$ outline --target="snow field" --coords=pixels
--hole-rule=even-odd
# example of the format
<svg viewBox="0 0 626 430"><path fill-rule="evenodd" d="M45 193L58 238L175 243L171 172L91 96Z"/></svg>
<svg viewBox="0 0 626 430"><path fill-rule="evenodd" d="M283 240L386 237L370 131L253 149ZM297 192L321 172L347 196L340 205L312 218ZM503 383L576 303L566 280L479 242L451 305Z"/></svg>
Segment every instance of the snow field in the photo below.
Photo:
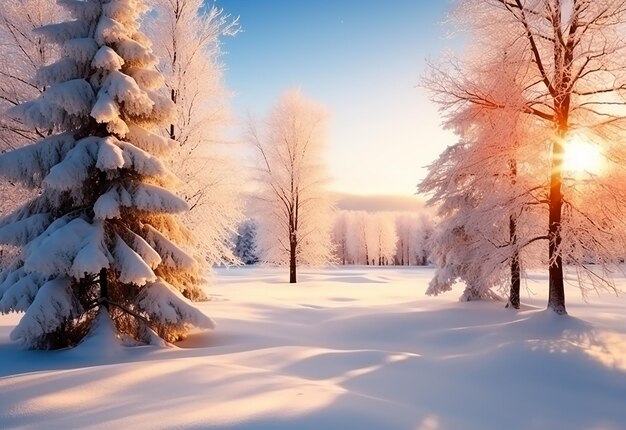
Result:
<svg viewBox="0 0 626 430"><path fill-rule="evenodd" d="M560 317L544 311L546 278L535 275L523 294L521 311L505 310L504 303L488 302L458 303L461 285L452 292L435 298L423 295L434 269L427 268L337 268L302 271L298 285L287 285L285 269L255 268L219 269L208 292L212 299L199 307L217 323L216 331L196 332L185 341L170 347L120 347L99 322L99 331L75 349L55 352L23 351L8 338L20 315L0 316L0 428L103 428L164 429L396 429L419 430L466 429L564 429L609 430L626 428L626 298L609 295L591 296L585 304L573 286L568 288L568 317Z"/></svg>

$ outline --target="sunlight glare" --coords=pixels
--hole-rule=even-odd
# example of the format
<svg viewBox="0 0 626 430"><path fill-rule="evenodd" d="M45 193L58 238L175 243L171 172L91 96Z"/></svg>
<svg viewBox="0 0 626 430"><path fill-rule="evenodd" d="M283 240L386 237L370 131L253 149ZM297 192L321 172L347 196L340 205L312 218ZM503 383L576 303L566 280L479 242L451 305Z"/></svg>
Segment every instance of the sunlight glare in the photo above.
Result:
<svg viewBox="0 0 626 430"><path fill-rule="evenodd" d="M578 136L573 136L565 142L565 150L563 166L563 170L575 173L581 173L585 172L596 176L601 170L603 162L600 150L597 146L590 143L584 139Z"/></svg>

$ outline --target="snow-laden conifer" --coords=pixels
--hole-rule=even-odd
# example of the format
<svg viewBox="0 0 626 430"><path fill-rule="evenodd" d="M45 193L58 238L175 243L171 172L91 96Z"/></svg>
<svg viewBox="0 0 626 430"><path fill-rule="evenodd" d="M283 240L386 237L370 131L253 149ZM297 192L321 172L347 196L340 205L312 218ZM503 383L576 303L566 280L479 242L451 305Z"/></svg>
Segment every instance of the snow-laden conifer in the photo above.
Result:
<svg viewBox="0 0 626 430"><path fill-rule="evenodd" d="M191 325L210 328L213 321L192 306L189 299L201 298L202 266L184 249L191 236L173 216L188 209L187 204L169 189L176 180L160 159L177 147L176 143L157 134L156 128L170 122L174 114L173 103L157 91L164 79L154 70L157 60L149 47L149 40L139 30L139 19L146 9L142 0L58 0L59 4L68 10L74 20L41 27L36 35L58 46L63 54L58 61L39 70L37 77L47 88L38 98L13 108L13 115L26 125L39 130L50 130L50 135L36 143L0 156L0 174L6 179L42 189L40 195L0 221L0 243L22 246L19 258L12 267L0 273L0 312L26 311L11 338L27 347L52 348L76 344L88 331L99 309L107 309L119 333L141 340L151 339L151 329L170 342L184 337Z"/></svg>
<svg viewBox="0 0 626 430"><path fill-rule="evenodd" d="M240 224L235 241L234 255L244 264L249 265L257 263L259 260L257 245L257 223L253 220L246 220Z"/></svg>

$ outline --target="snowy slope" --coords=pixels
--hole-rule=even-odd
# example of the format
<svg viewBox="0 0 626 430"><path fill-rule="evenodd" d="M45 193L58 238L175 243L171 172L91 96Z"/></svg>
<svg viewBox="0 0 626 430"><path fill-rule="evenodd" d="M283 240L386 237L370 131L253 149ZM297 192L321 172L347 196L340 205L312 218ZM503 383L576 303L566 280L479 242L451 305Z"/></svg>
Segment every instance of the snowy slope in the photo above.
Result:
<svg viewBox="0 0 626 430"><path fill-rule="evenodd" d="M533 291L522 296L526 304L521 311L504 310L503 303L456 303L460 289L436 299L422 295L433 270L414 268L357 268L304 271L297 286L285 284L286 272L275 269L241 268L219 270L210 293L213 300L200 306L219 324L214 332L198 333L173 348L120 348L100 333L72 351L51 352L22 351L7 339L19 316L0 316L0 429L12 428L255 429L395 429L418 430L463 429L626 429L626 296L592 296L586 305L573 288L569 292L569 317L562 318L543 312L546 280L540 275L527 286Z"/></svg>

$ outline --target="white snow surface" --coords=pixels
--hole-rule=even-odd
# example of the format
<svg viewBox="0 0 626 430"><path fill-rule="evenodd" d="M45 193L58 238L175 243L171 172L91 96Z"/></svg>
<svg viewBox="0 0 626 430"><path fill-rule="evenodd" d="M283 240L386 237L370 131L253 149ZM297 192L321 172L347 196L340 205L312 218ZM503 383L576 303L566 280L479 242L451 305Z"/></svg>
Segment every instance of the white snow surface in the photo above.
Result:
<svg viewBox="0 0 626 430"><path fill-rule="evenodd" d="M218 269L209 293L211 301L200 304L200 309L217 321L217 330L193 333L188 340L171 347L122 347L111 336L111 325L104 320L84 343L74 349L54 352L23 351L8 338L20 315L0 315L0 429L26 428L239 429L395 429L418 430L469 429L567 429L610 430L626 428L626 296L592 295L585 304L574 286L568 286L568 317L560 317L544 310L548 280L541 274L534 275L523 295L523 308L518 311L504 309L504 302L457 302L463 286L455 286L452 292L435 298L423 295L434 270L427 268L335 268L301 271L298 285L287 285L285 269L255 268Z"/></svg>

